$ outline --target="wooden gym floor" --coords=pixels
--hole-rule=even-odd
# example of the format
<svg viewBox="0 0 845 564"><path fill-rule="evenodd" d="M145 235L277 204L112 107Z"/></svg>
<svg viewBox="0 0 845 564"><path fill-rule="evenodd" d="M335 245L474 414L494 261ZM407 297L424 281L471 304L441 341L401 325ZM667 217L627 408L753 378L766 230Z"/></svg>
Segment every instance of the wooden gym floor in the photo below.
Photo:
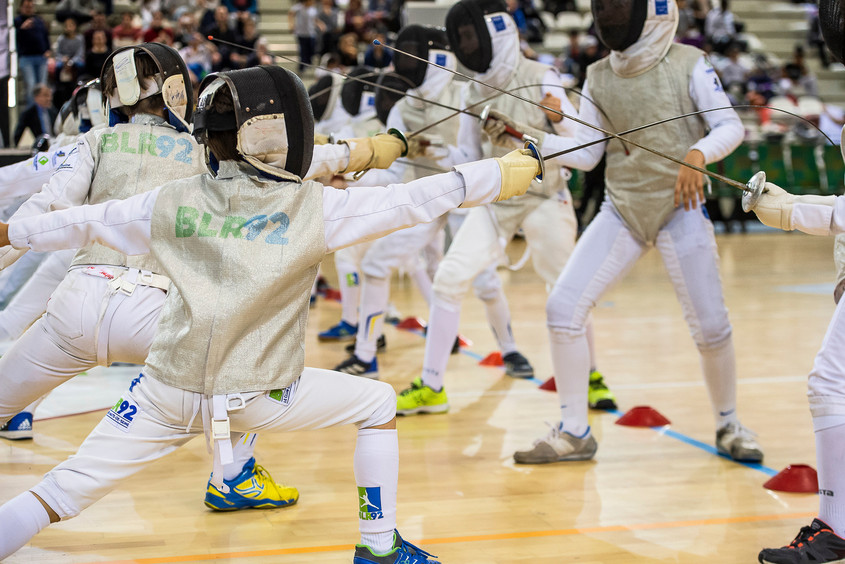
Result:
<svg viewBox="0 0 845 564"><path fill-rule="evenodd" d="M758 434L766 453L765 466L752 469L713 455L714 425L695 350L657 252L647 254L622 284L607 294L594 312L599 364L623 411L640 404L653 406L673 421L667 432L613 425L618 414L592 413L591 422L601 445L594 461L536 466L514 466L510 455L542 435L559 416L556 394L538 390L538 383L551 375L544 315L545 289L530 267L515 273L501 271L511 305L518 344L536 368L537 381L510 380L500 369L479 366L476 359L495 348L480 302L470 295L464 302L461 332L474 342L469 352L451 357L446 383L452 407L450 413L400 419L399 531L448 563L637 563L641 562L752 563L761 547L785 545L816 513L815 495L774 493L761 487L772 472L794 463L815 464L813 435L806 397L806 377L833 311L832 240L794 234L765 233L719 237L725 293L733 324L738 364L739 417ZM213 513L201 504L212 461L201 438L155 464L74 519L48 528L6 562L124 562L349 563L357 537L356 496L352 469L354 428L261 436L256 456L277 480L300 488L300 504L283 510ZM0 501L6 501L37 482L45 472L72 453L104 413L99 411L36 422L35 441L0 443ZM388 351L379 358L381 377L400 391L420 372L424 340L416 334L387 327ZM340 304L321 300L310 318L307 363L328 368L345 358L342 345L317 343L316 333L339 320ZM424 302L408 281L396 281L392 300L403 315L428 316ZM324 268L330 281L335 279L330 259ZM509 251L516 258L522 251L517 243Z"/></svg>

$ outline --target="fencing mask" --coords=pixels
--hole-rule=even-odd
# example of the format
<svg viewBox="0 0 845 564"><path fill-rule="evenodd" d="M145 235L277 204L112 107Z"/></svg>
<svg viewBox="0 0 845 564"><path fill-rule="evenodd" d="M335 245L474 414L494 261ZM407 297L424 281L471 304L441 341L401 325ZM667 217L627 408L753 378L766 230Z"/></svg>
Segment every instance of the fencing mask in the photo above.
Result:
<svg viewBox="0 0 845 564"><path fill-rule="evenodd" d="M819 21L822 35L828 47L836 59L841 62L845 61L845 14L843 11L842 0L819 0Z"/></svg>
<svg viewBox="0 0 845 564"><path fill-rule="evenodd" d="M351 70L347 76L355 77L362 80L352 80L348 79L345 81L341 90L341 102L344 109L350 116L354 117L358 116L361 112L367 109L374 109L375 101L375 89L378 73L374 72L369 67L360 66Z"/></svg>
<svg viewBox="0 0 845 564"><path fill-rule="evenodd" d="M389 113L395 104L404 97L404 92L413 86L408 79L395 73L383 73L378 77L375 95L375 102L376 114L379 120L382 124L386 124Z"/></svg>
<svg viewBox="0 0 845 564"><path fill-rule="evenodd" d="M413 24L402 28L397 37L395 43L397 49L417 56L426 61L431 61L431 51L438 51L435 55L440 55L440 60L435 56L435 63L443 66L447 65L448 40L445 30L441 28ZM394 58L394 65L396 73L408 79L412 84L411 88L419 88L423 83L430 65L397 51Z"/></svg>
<svg viewBox="0 0 845 564"><path fill-rule="evenodd" d="M507 28L503 18L509 17L505 3L501 0L459 0L448 12L446 18L446 28L449 44L460 62L469 69L477 73L484 73L489 69L494 55L493 43L488 25L490 19L493 31L503 31Z"/></svg>
<svg viewBox="0 0 845 564"><path fill-rule="evenodd" d="M301 179L310 167L314 144L314 122L308 95L300 79L292 72L280 67L265 65L235 71L211 74L202 81L194 122L194 136L203 144L207 143L209 131L237 131L237 150L242 159L264 173L276 178L291 179L291 175ZM214 98L225 87L231 94L234 106L231 112L220 113L214 109Z"/></svg>
<svg viewBox="0 0 845 564"><path fill-rule="evenodd" d="M640 38L648 13L648 0L592 0L591 7L597 34L599 38L606 47L615 51L623 51L632 45Z"/></svg>

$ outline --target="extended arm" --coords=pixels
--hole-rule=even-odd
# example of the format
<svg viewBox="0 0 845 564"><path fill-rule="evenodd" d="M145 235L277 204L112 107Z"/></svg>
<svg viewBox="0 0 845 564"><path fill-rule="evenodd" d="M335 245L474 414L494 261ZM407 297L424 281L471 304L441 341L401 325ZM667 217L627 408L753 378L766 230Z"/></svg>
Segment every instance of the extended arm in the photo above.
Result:
<svg viewBox="0 0 845 564"><path fill-rule="evenodd" d="M151 220L154 205L159 192L157 189L122 200L114 200L95 205L80 206L32 217L12 219L9 224L0 224L0 243L10 244L17 249L31 249L37 251L51 251L78 248L93 242L99 243L129 255L147 254L150 250Z"/></svg>

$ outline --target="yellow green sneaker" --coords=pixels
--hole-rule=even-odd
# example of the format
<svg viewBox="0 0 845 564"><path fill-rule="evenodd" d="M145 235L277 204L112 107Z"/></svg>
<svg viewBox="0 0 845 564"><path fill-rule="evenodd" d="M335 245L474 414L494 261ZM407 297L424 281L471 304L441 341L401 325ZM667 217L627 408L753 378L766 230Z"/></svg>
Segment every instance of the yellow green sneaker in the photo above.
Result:
<svg viewBox="0 0 845 564"><path fill-rule="evenodd" d="M411 386L400 393L397 398L397 415L411 415L419 413L443 413L448 411L449 405L444 386L439 392L435 392L431 387L423 384L421 378L417 377L412 381Z"/></svg>
<svg viewBox="0 0 845 564"><path fill-rule="evenodd" d="M596 370L590 373L589 382L588 401L590 409L612 410L617 408L615 397L604 382L602 374Z"/></svg>
<svg viewBox="0 0 845 564"><path fill-rule="evenodd" d="M225 493L218 489L209 480L205 498L205 506L218 511L231 511L250 508L263 509L283 507L295 504L300 496L297 489L276 483L270 475L262 466L255 464L255 458L251 458L245 465L241 473L236 477L230 480L224 480L230 491Z"/></svg>

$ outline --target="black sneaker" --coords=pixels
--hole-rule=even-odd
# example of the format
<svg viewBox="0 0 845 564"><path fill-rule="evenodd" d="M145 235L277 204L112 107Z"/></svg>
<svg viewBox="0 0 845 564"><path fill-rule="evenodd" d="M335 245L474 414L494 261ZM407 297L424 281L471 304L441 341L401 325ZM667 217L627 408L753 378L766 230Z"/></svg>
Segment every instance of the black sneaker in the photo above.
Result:
<svg viewBox="0 0 845 564"><path fill-rule="evenodd" d="M377 351L380 352L384 351L386 348L386 337L382 334L377 340ZM345 347L346 352L350 354L354 354L355 348L355 343L353 342Z"/></svg>
<svg viewBox="0 0 845 564"><path fill-rule="evenodd" d="M775 549L764 549L759 554L758 559L761 564L817 564L845 562L845 540L834 533L830 527L817 517L809 526L802 527L798 535L788 546Z"/></svg>
<svg viewBox="0 0 845 564"><path fill-rule="evenodd" d="M460 339L461 338L457 337L456 338L451 351L450 354L455 355L453 354L458 354L460 351Z"/></svg>
<svg viewBox="0 0 845 564"><path fill-rule="evenodd" d="M505 373L514 378L532 378L534 375L534 371L528 360L520 353L515 351L503 356L505 368Z"/></svg>
<svg viewBox="0 0 845 564"><path fill-rule="evenodd" d="M353 354L350 358L337 365L334 369L336 371L352 375L374 379L378 379L378 369L376 357L373 361L369 363L363 361Z"/></svg>

